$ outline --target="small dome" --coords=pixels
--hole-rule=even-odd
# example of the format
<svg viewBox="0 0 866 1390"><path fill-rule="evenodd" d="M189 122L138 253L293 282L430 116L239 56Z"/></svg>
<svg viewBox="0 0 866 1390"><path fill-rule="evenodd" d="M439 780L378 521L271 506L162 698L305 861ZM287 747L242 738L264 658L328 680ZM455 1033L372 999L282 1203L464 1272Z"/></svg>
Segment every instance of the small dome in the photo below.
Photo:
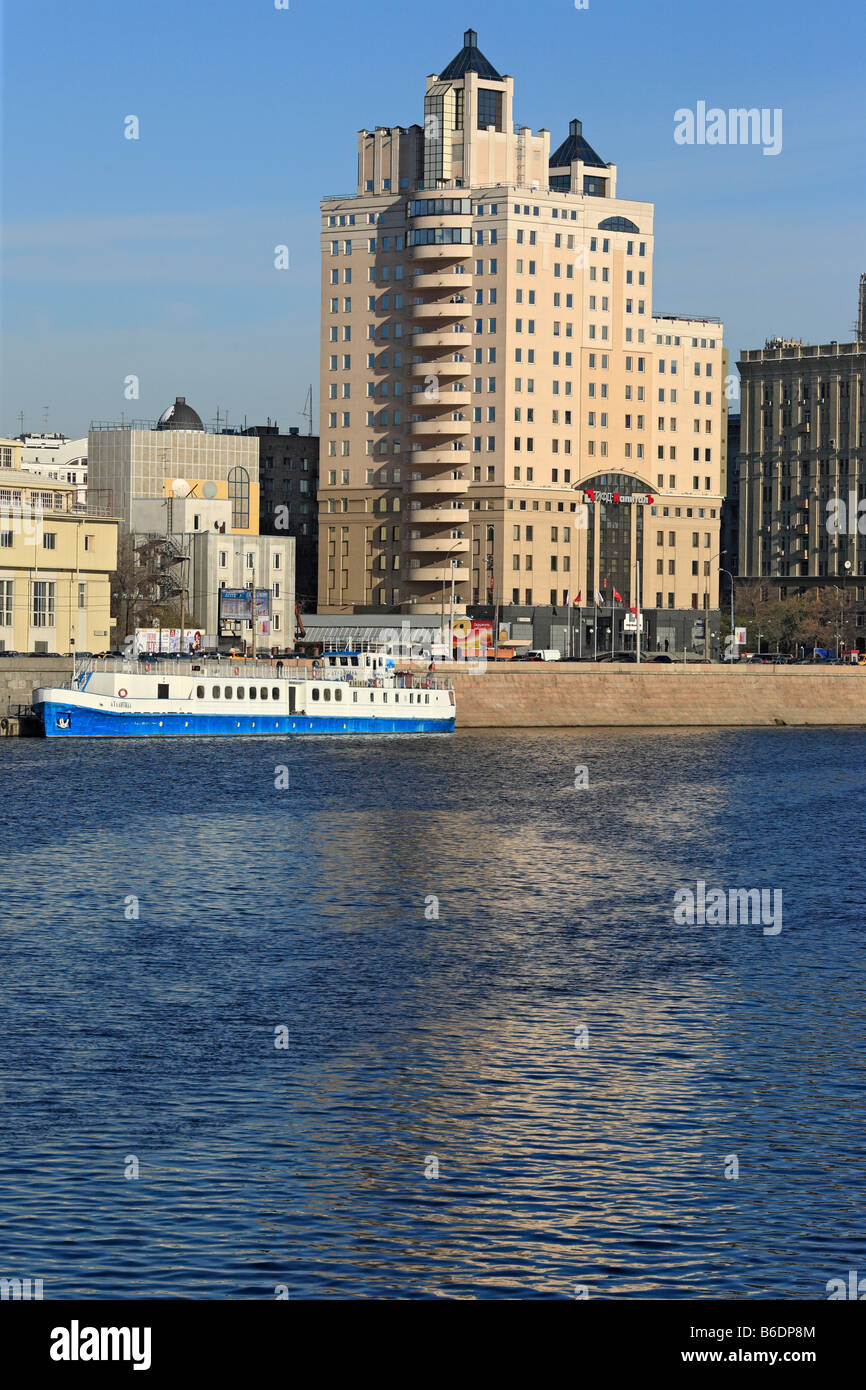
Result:
<svg viewBox="0 0 866 1390"><path fill-rule="evenodd" d="M171 429L176 430L204 430L203 422L195 410L186 403L185 397L177 397L174 403L165 410L159 418L156 427L159 430Z"/></svg>

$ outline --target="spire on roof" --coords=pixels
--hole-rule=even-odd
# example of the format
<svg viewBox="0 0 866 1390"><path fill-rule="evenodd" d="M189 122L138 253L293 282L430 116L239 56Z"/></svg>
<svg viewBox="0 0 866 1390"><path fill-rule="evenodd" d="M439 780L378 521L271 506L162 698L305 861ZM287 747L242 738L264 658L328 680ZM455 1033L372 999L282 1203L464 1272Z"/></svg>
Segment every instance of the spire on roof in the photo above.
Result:
<svg viewBox="0 0 866 1390"><path fill-rule="evenodd" d="M502 77L494 68L478 48L477 32L469 28L464 34L464 47L438 76L443 80L452 80L462 78L468 71L488 80L503 81Z"/></svg>
<svg viewBox="0 0 866 1390"><path fill-rule="evenodd" d="M572 119L569 124L569 135L549 158L549 168L563 168L577 160L594 167L607 168L604 162L588 143L582 134L582 122L578 119Z"/></svg>

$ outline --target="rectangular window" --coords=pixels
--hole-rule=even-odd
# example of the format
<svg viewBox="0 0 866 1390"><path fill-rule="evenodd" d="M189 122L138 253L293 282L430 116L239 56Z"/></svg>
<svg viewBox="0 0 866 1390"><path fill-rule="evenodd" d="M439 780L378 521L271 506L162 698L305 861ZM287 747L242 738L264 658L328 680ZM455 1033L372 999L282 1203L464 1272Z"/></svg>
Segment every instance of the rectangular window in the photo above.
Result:
<svg viewBox="0 0 866 1390"><path fill-rule="evenodd" d="M55 623L55 583L46 581L31 581L31 626L36 627L53 627Z"/></svg>

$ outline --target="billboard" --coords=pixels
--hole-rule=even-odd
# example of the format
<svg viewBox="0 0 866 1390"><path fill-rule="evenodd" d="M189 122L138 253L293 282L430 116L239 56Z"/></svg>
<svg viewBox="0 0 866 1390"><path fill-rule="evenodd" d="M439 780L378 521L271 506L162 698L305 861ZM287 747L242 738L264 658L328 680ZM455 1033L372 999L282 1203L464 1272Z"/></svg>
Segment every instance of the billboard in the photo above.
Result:
<svg viewBox="0 0 866 1390"><path fill-rule="evenodd" d="M478 651L490 650L494 645L494 625L491 619L461 618L454 621L453 631L455 642ZM500 623L498 630L498 643L508 642L510 635L510 625Z"/></svg>
<svg viewBox="0 0 866 1390"><path fill-rule="evenodd" d="M184 629L182 645L180 629L171 628L156 628L152 629L135 629L132 653L136 657L141 653L160 654L158 653L200 652L206 644L205 635L200 629Z"/></svg>
<svg viewBox="0 0 866 1390"><path fill-rule="evenodd" d="M219 591L219 616L221 621L250 621L251 595L251 588L233 589L224 588ZM255 596L256 618L259 620L270 617L270 589L256 589Z"/></svg>

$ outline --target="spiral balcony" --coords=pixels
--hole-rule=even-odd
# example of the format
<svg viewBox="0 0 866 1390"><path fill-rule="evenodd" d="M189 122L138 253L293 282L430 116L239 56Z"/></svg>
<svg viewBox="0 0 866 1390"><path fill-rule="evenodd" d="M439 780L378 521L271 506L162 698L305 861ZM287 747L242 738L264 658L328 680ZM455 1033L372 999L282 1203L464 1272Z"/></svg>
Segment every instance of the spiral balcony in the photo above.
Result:
<svg viewBox="0 0 866 1390"><path fill-rule="evenodd" d="M470 241L464 242L450 242L418 244L413 244L410 248L415 259L419 261L430 262L444 265L467 260L472 257L474 248Z"/></svg>
<svg viewBox="0 0 866 1390"><path fill-rule="evenodd" d="M452 575L452 567L450 563L441 565L421 565L409 569L406 573L405 578L412 582L432 581L438 584L445 582L450 583ZM466 566L455 565L453 568L455 583L466 583L469 578L469 570ZM465 599L460 600L465 603Z"/></svg>
<svg viewBox="0 0 866 1390"><path fill-rule="evenodd" d="M440 527L448 528L463 525L468 521L468 509L464 506L456 505L449 505L444 503L437 506L410 506L405 516L406 523L412 528L421 525L431 524Z"/></svg>
<svg viewBox="0 0 866 1390"><path fill-rule="evenodd" d="M410 421L409 432L414 437L429 437L435 440L451 438L471 434L471 422L467 419L445 419L433 418L414 421Z"/></svg>
<svg viewBox="0 0 866 1390"><path fill-rule="evenodd" d="M449 359L414 363L410 367L410 375L417 378L425 378L431 375L435 375L441 378L445 377L454 378L465 378L470 376L472 372L472 364L467 361L456 361Z"/></svg>
<svg viewBox="0 0 866 1390"><path fill-rule="evenodd" d="M439 533L432 532L426 535L411 536L406 543L406 549L413 554L426 553L442 555L449 553L456 555L469 553L470 543L468 536L454 538L449 530ZM469 514L465 512L464 519Z"/></svg>
<svg viewBox="0 0 866 1390"><path fill-rule="evenodd" d="M462 448L441 447L431 443L429 447L418 448L411 450L408 456L408 465L413 472L420 468L433 467L437 473L447 469L453 472L471 463L472 455L470 451Z"/></svg>
<svg viewBox="0 0 866 1390"><path fill-rule="evenodd" d="M410 478L406 485L406 491L412 496L428 496L433 499L451 499L468 494L470 486L470 480L465 474L455 478L449 474L442 473L416 478Z"/></svg>
<svg viewBox="0 0 866 1390"><path fill-rule="evenodd" d="M439 363L431 363L426 374L434 384L428 387L412 392L410 398L412 411L420 410L453 409L468 408L471 403L471 393L466 390L441 388L437 385L439 373Z"/></svg>
<svg viewBox="0 0 866 1390"><path fill-rule="evenodd" d="M452 328L445 328L437 331L429 330L411 335L407 343L411 349L424 349L428 348L462 353L470 351L472 344L472 334Z"/></svg>
<svg viewBox="0 0 866 1390"><path fill-rule="evenodd" d="M458 293L468 290L471 286L471 278L465 271L453 272L435 270L424 273L416 272L413 279L412 289L414 293L425 292L439 292Z"/></svg>
<svg viewBox="0 0 866 1390"><path fill-rule="evenodd" d="M473 316L473 305L465 301L458 301L451 299L445 299L426 303L415 304L411 306L411 314L413 318L425 322L434 321L434 326L444 325L449 320L467 320Z"/></svg>

